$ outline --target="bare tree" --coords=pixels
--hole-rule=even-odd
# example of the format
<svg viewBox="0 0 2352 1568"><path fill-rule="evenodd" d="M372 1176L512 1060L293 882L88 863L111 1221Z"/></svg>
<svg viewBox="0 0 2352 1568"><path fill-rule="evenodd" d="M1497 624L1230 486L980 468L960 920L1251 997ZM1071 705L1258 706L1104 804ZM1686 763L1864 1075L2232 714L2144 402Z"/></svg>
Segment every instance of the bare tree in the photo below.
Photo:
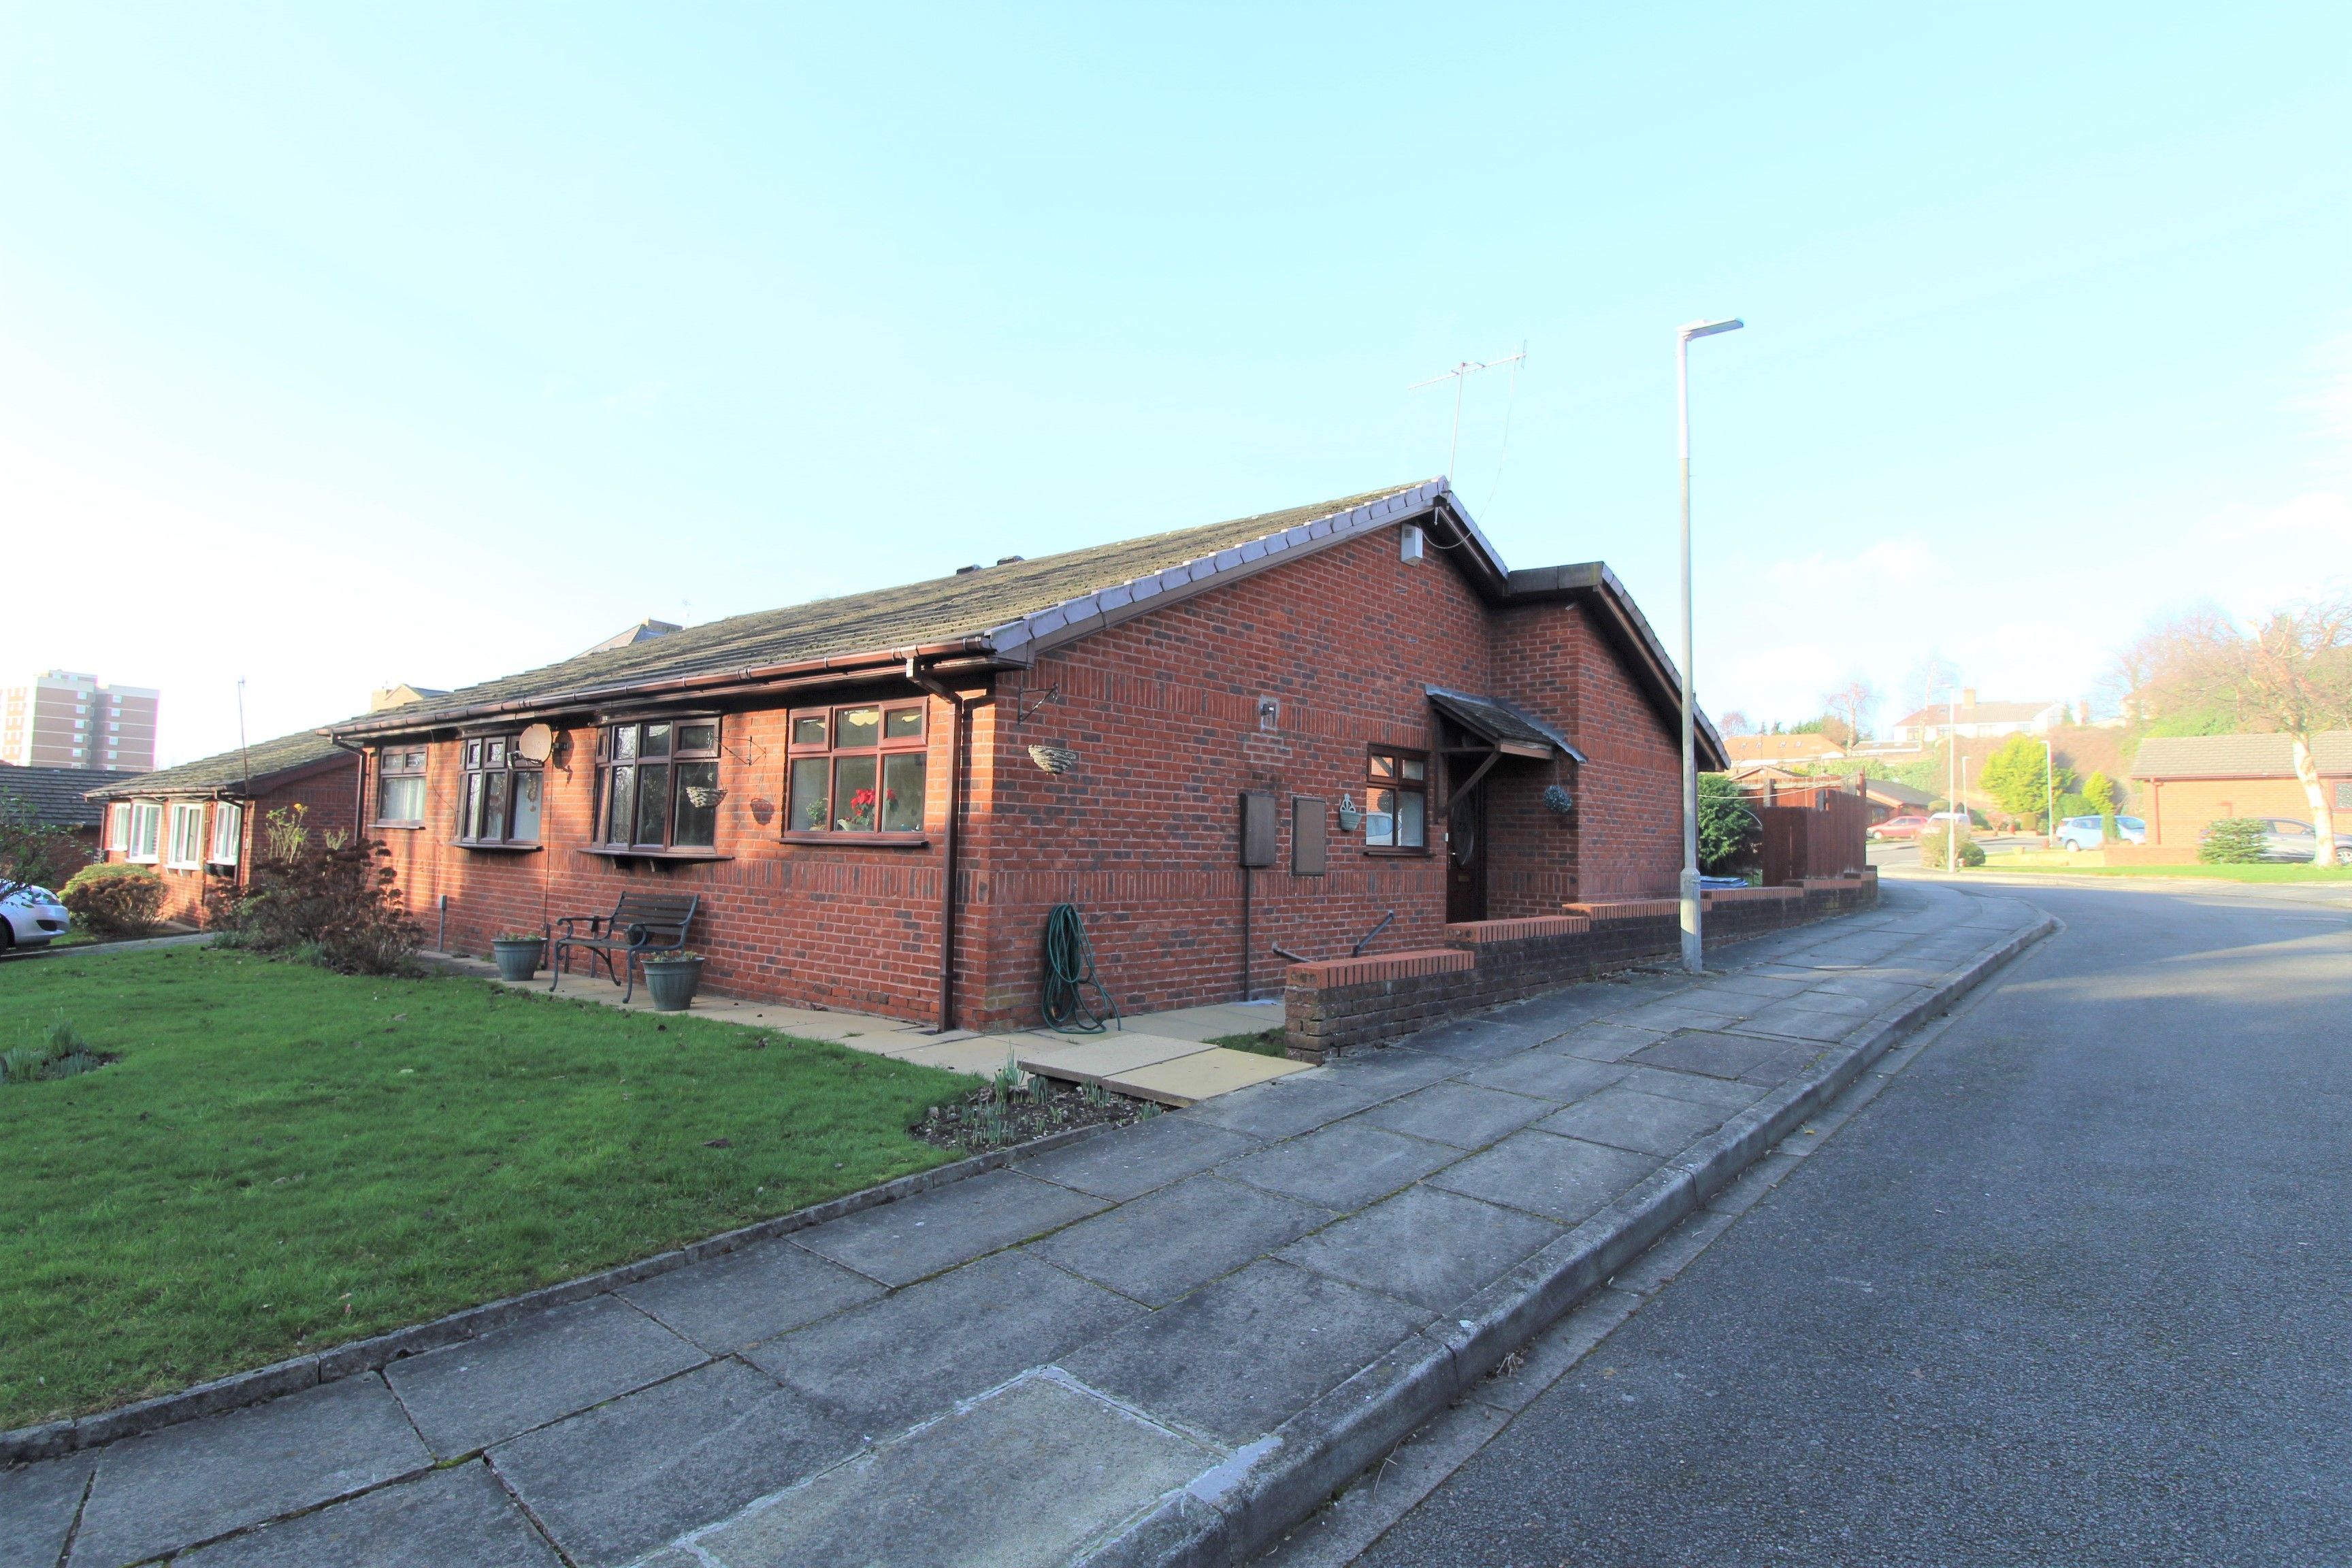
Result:
<svg viewBox="0 0 2352 1568"><path fill-rule="evenodd" d="M1726 737L1747 736L1756 732L1756 726L1742 710L1731 710L1718 715L1717 725L1718 733Z"/></svg>
<svg viewBox="0 0 2352 1568"><path fill-rule="evenodd" d="M1824 731L1843 747L1851 748L1871 733L1874 717L1883 700L1881 695L1865 679L1856 676L1823 697Z"/></svg>
<svg viewBox="0 0 2352 1568"><path fill-rule="evenodd" d="M2117 662L2138 679L2130 700L2137 721L2150 722L2211 710L2226 711L2249 729L2278 733L2289 739L2294 773L2305 793L2317 838L2315 864L2337 864L2332 804L2318 774L2312 742L2322 731L2352 728L2352 598L2340 598L2280 609L2252 632L2243 632L2217 611L2200 611L2152 629Z"/></svg>

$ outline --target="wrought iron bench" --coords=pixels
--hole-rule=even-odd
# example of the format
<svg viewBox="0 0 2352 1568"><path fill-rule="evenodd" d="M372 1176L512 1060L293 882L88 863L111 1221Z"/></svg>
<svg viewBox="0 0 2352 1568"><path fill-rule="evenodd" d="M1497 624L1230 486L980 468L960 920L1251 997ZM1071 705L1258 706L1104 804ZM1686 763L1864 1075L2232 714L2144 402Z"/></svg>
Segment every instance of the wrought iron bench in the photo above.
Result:
<svg viewBox="0 0 2352 1568"><path fill-rule="evenodd" d="M575 949L588 953L591 976L600 959L615 984L625 984L624 1003L633 998L635 978L644 956L683 950L688 928L698 905L698 896L624 892L609 915L559 917L554 923L561 931L552 942L551 992L555 990Z"/></svg>

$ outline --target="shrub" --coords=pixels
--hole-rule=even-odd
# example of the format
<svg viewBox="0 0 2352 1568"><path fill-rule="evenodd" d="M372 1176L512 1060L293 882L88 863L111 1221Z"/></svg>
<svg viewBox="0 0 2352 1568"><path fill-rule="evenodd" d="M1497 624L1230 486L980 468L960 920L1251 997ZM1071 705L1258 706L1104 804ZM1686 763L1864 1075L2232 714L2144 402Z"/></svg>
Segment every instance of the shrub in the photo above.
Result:
<svg viewBox="0 0 2352 1568"><path fill-rule="evenodd" d="M400 903L388 850L380 844L305 833L278 841L291 853L257 862L251 889L235 900L223 900L216 920L234 945L312 962L347 973L389 974L409 972L420 932Z"/></svg>
<svg viewBox="0 0 2352 1568"><path fill-rule="evenodd" d="M81 1037L73 1026L60 1015L53 1021L41 1042L0 1052L0 1083L15 1084L77 1076L95 1069L116 1058L99 1052Z"/></svg>
<svg viewBox="0 0 2352 1568"><path fill-rule="evenodd" d="M158 874L143 867L117 862L89 865L74 874L58 896L79 922L99 935L134 935L154 926L166 895L165 883Z"/></svg>
<svg viewBox="0 0 2352 1568"><path fill-rule="evenodd" d="M2216 820L2209 826L2200 838L2198 855L2201 862L2218 864L2240 864L2258 862L2263 854L2266 825L2263 819L2235 817Z"/></svg>
<svg viewBox="0 0 2352 1568"><path fill-rule="evenodd" d="M1947 868L1950 864L1948 827L1940 825L1922 831L1917 840L1920 864L1925 868ZM1985 851L1963 830L1958 840L1959 865L1963 868L1980 867L1986 862Z"/></svg>

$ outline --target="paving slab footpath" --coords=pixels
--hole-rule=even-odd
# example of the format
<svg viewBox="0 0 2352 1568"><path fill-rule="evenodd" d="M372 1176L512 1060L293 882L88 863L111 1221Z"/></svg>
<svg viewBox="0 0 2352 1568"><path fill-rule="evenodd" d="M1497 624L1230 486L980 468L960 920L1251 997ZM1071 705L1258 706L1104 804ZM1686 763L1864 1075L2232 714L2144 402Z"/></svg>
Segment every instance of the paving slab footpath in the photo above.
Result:
<svg viewBox="0 0 2352 1568"><path fill-rule="evenodd" d="M819 1564L1213 1564L1254 1554L1764 1154L1885 1049L2049 929L2046 916L2016 900L1890 882L1880 910L1725 949L1706 978L1641 973L1538 998L562 1306L479 1336L273 1400L0 1474L0 1568L463 1563L717 1568Z"/></svg>

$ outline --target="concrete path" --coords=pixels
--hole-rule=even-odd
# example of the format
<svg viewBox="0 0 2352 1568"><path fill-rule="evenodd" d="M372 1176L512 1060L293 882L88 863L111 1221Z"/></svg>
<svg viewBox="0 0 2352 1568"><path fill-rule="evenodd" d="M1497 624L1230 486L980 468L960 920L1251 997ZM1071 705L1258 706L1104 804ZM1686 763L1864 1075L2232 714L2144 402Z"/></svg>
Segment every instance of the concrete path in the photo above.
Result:
<svg viewBox="0 0 2352 1568"><path fill-rule="evenodd" d="M994 1075L1008 1062L1057 1079L1100 1085L1125 1095L1179 1108L1308 1069L1286 1059L1210 1045L1209 1041L1281 1026L1284 1010L1279 1000L1216 1005L1129 1017L1097 1035L1066 1034L1040 1030L985 1035L968 1030L938 1032L923 1025L863 1014L797 1007L769 1002L698 994L688 1010L692 1016L838 1043L856 1049L982 1078ZM555 994L634 1012L651 1010L650 996L641 984L625 1004L625 990L612 982L580 973L566 976ZM430 952L423 956L438 967L496 979L493 963ZM546 993L545 976L529 983L507 983L514 989Z"/></svg>
<svg viewBox="0 0 2352 1568"><path fill-rule="evenodd" d="M1150 1562L1210 1524L1302 1419L1346 1424L1350 1391L1431 1350L1470 1300L1890 1010L1927 997L1964 964L2040 919L2023 905L1917 886L1887 889L1881 910L1733 948L1704 981L1658 973L1574 988L1051 1152L1042 1157L678 1270L388 1368L0 1477L0 1563L104 1568L162 1558L194 1568L354 1563L646 1564L650 1567Z"/></svg>
<svg viewBox="0 0 2352 1568"><path fill-rule="evenodd" d="M2292 889L2132 881L2032 889L2067 926L1962 1008L1869 1107L1756 1205L1704 1251L1685 1247L1663 1290L1647 1258L1589 1307L1598 1328L1492 1385L1400 1450L1377 1499L1368 1485L1300 1531L1267 1568L1489 1568L1527 1564L2183 1565L2352 1563L2352 1251L2343 1244L2352 1177L2352 889L2325 901Z"/></svg>

